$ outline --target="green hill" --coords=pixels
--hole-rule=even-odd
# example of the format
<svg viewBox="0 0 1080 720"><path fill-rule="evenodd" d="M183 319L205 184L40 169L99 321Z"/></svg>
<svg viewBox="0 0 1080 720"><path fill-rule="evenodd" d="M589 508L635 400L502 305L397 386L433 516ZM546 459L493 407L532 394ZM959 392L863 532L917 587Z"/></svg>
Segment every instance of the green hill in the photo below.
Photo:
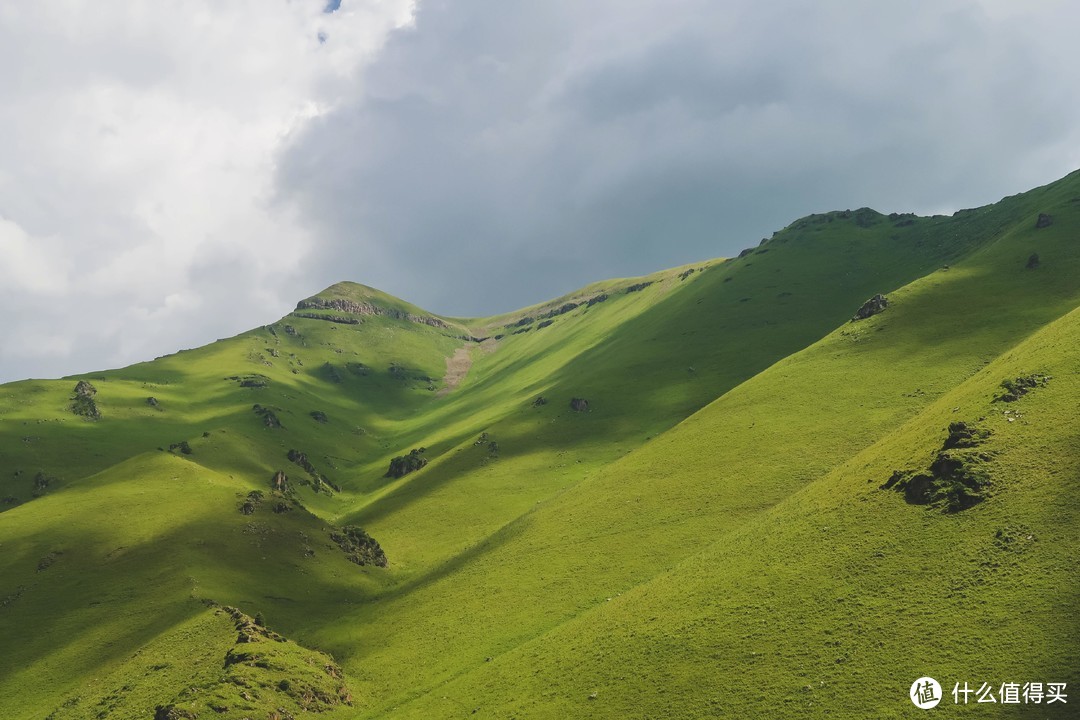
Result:
<svg viewBox="0 0 1080 720"><path fill-rule="evenodd" d="M549 302L494 318L444 318L365 286L340 282L277 322L216 343L119 370L0 385L0 629L8 650L0 659L0 712L5 718L570 717L901 717L915 711L906 694L913 679L927 674L941 680L951 710L953 683L1078 682L1077 494L1080 486L1080 172L1050 185L952 216L883 215L868 209L810 215L736 257L596 284ZM973 704L971 712L1024 716L1032 707ZM883 312L852 321L865 300L880 293L888 297ZM1067 717L1070 704L1039 707L1040 716Z"/></svg>

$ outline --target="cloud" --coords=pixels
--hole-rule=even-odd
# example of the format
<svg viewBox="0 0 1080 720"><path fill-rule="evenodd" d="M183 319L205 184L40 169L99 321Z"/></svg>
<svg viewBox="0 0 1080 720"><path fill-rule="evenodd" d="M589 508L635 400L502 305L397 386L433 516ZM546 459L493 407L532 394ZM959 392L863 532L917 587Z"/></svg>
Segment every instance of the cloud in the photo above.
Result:
<svg viewBox="0 0 1080 720"><path fill-rule="evenodd" d="M614 0L495 3L470 0L353 0L168 0L144 4L73 1L0 4L0 182L0 301L6 313L0 349L0 380L67 373L119 365L200 344L273 320L300 298L344 278L374 285L441 313L484 315L532 303L604 277L635 274L735 252L808 212L867 205L886 211L944 211L984 203L1056 178L1080 165L1080 54L1071 35L1080 11L1062 1L920 0L904 4L730 0Z"/></svg>
<svg viewBox="0 0 1080 720"><path fill-rule="evenodd" d="M421 2L414 25L394 35L367 72L364 92L303 128L281 162L279 183L323 240L311 262L326 279L361 279L446 314L488 314L535 302L602 277L643 273L675 264L734 253L807 212L866 205L891 210L932 212L983 203L1055 179L1080 165L1080 102L1067 90L1080 80L1080 57L1069 34L1080 13L1066 3L1017 4L958 1L879 4L674 0L667 2L528 3Z"/></svg>
<svg viewBox="0 0 1080 720"><path fill-rule="evenodd" d="M147 358L263 323L286 311L296 295L314 290L302 268L316 240L287 203L275 198L273 181L278 156L288 136L356 91L363 66L376 53L390 31L411 21L413 5L407 0L356 0L328 14L321 0L216 3L208 0L175 0L135 5L116 0L99 2L7 3L0 11L0 94L5 110L0 116L0 299L8 318L0 348L0 380L80 371Z"/></svg>

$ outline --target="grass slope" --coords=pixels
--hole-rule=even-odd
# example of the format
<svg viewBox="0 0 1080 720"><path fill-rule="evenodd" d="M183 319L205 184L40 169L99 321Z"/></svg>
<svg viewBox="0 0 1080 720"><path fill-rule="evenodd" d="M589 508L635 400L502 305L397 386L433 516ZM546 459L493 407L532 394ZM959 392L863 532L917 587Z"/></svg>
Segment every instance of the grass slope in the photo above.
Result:
<svg viewBox="0 0 1080 720"><path fill-rule="evenodd" d="M546 633L518 646L402 708L402 717L458 716L460 707L479 708L478 717L909 717L913 709L905 698L911 681L926 674L938 678L950 693L954 683L991 684L995 693L1002 682L1067 682L1072 688L1080 678L1080 574L1076 568L1080 447L1080 357L1080 310L1076 310L1010 350L891 432L761 512L726 523L710 534L708 545L644 583L600 601ZM905 503L901 495L878 487L896 468L926 463L956 417L981 420L991 433L993 496L984 503L956 514ZM1052 384L1011 406L993 403L1001 381L1034 368L1052 373ZM972 715L1070 717L1076 712L1058 703L1047 707L970 708ZM1005 410L1021 416L1011 423Z"/></svg>
<svg viewBox="0 0 1080 720"><path fill-rule="evenodd" d="M0 386L0 630L13 649L0 659L0 711L7 717L144 717L158 705L251 717L304 713L318 697L350 698L351 705L326 705L323 716L457 716L478 707L485 713L701 716L724 706L694 690L706 666L721 679L754 671L770 691L727 706L732 712L761 711L760 697L779 698L795 714L852 700L843 673L893 667L899 651L866 651L830 666L831 691L804 698L781 640L794 636L809 643L804 666L826 660L800 629L806 602L835 593L844 563L865 566L860 551L895 532L940 528L923 539L927 553L956 551L953 528L1033 527L1060 558L1072 541L1029 508L1018 525L998 522L1008 487L974 508L942 519L859 477L859 508L885 507L882 523L839 502L853 462L906 462L941 441L940 404L966 408L959 390L975 383L983 395L1015 347L1021 372L1052 372L1074 336L1064 318L1080 301L1076 214L1080 178L1075 174L1055 184L948 218L888 217L866 210L805 217L739 257L593 285L571 295L494 319L445 319L364 286L345 282L301 303L296 314L234 338L124 369L53 381L28 381ZM776 652L765 661L706 657L707 646L741 648L732 617L706 620L697 597L682 593L694 583L739 598L748 619L787 618L759 637ZM273 656L227 665L223 657L238 644L233 619L204 603L236 606L289 638ZM890 574L915 568L891 556L874 570L885 585L876 602L918 604L932 625L954 618L922 574L910 588ZM352 565L331 536L345 524L362 525L384 546L388 568ZM806 549L819 517L839 514L864 543L843 535L819 573ZM102 419L88 422L69 411L76 379L91 381ZM1056 378L1022 403L1057 402L1063 423L1076 391ZM426 468L398 479L383 477L391 457L425 446ZM893 304L884 314L856 324L845 323L864 298L887 291ZM1047 462L1060 471L1075 460L1053 434L1036 428ZM1040 661L1051 671L1076 633L1056 634ZM1016 621L1015 630L1047 634L1046 606ZM272 497L269 480L279 470L289 474L290 493ZM1014 609L1016 597L1004 592L986 600L998 614ZM626 670L628 661L672 682L658 685ZM266 495L252 516L237 511L255 489ZM1046 326L1057 344L1029 345L1023 340ZM452 364L471 366L456 387L443 382ZM829 625L837 643L853 642L853 626ZM313 473L288 460L290 449L304 452ZM998 464L1015 457L1001 432ZM572 396L589 400L588 413L569 409ZM1054 225L1034 228L1040 212L1053 213ZM867 610L855 615L871 626L883 617ZM1031 252L1039 252L1040 268L1025 268ZM1022 563L1020 579L1042 587ZM750 606L757 589L774 600ZM861 585L844 597L868 597Z"/></svg>
<svg viewBox="0 0 1080 720"><path fill-rule="evenodd" d="M441 684L469 666L486 667L485 661L601 605L713 542L718 533L733 532L885 435L1038 328L1075 308L1080 300L1080 261L1071 236L1038 237L1059 262L1051 276L1026 271L1023 250L1036 238L1026 221L947 271L935 272L891 295L894 305L885 313L862 323L845 325L819 343L780 362L727 394L680 426L523 518L487 544L474 562L430 586L372 610L374 623L403 628L402 632L373 638L361 654L367 664L390 665L406 697L428 684L431 702L445 694ZM483 706L484 695L456 698L465 705ZM453 699L439 709L449 714ZM948 422L932 429L940 435Z"/></svg>

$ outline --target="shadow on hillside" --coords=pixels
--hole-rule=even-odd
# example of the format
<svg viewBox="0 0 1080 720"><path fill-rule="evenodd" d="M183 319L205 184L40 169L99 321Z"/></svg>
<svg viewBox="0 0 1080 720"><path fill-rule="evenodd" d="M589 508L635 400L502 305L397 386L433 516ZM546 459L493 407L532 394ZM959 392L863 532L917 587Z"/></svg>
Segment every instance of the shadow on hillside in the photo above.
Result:
<svg viewBox="0 0 1080 720"><path fill-rule="evenodd" d="M573 397L588 398L591 411L569 426L569 413L543 429L517 438L513 447L506 443L506 455L525 454L552 447L573 448L599 443L632 445L670 428L741 383L789 355L803 349L849 319L852 313L870 294L903 286L937 267L943 250L936 245L899 247L892 240L879 234L858 243L847 237L837 242L843 248L838 257L820 258L832 240L805 239L781 245L774 252L715 265L686 283L679 283L651 307L614 328L547 376L525 387L514 386L514 375L549 359L558 349L554 343L498 368L449 397L445 407L431 409L432 424L457 416L484 418L492 397L506 387L524 413L537 393L549 398L549 408L562 408ZM354 517L364 519L389 515L454 480L453 473L420 473L373 502ZM945 242L945 251L959 247L966 251L978 245L978 237ZM472 433L462 433L435 449L445 449L467 440ZM516 417L513 409L488 423L509 422ZM782 288L799 288L798 302L792 302ZM589 312L604 312L620 301L617 297ZM583 323L571 329L575 334L590 332ZM559 324L537 332L559 333ZM420 428L412 442L424 442ZM874 274L860 271L872 267Z"/></svg>

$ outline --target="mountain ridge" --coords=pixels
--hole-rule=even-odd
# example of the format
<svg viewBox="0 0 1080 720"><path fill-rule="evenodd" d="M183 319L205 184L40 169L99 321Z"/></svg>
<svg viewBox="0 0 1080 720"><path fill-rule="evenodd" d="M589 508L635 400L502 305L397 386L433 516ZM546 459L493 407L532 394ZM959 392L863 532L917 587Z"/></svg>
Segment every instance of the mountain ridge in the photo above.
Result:
<svg viewBox="0 0 1080 720"><path fill-rule="evenodd" d="M1014 673L1024 631L1041 638L1035 665L1072 682L1080 628L1053 627L1054 615L1080 606L1074 594L1054 591L1048 571L1073 580L1075 467L1077 307L1080 303L1080 172L979 209L926 218L852 211L807 215L738 257L601 282L511 313L476 319L445 318L358 283L339 283L298 303L299 313L209 345L122 369L0 385L0 627L13 650L0 661L0 708L6 717L153 717L156 712L230 718L304 716L322 702L320 717L599 716L808 715L898 717L906 710L908 674ZM913 504L885 485L893 471L928 467L958 419L989 431L983 500L959 512ZM239 661L226 606L293 642L277 655L257 637ZM993 620L1008 626L1008 651L978 655L963 651L963 633L991 642L975 623ZM867 638L892 628L886 608L909 606L940 635L920 637L914 619L902 621L903 639L875 646ZM1053 378L1014 403L994 402L998 384L1034 372ZM76 380L88 382L99 419L73 413ZM950 559L933 573L897 539L907 535L926 552ZM386 550L387 567L356 563L365 536ZM884 312L853 322L858 306L878 292L889 296ZM874 673L898 673L879 698L862 693ZM422 457L419 470L388 477L394 458ZM332 655L335 668L310 675L303 667ZM1007 570L981 569L974 584L964 572L985 562ZM741 697L736 691L747 681L763 689ZM1021 542L1003 551L998 531ZM850 568L863 568L876 583L864 583Z"/></svg>

